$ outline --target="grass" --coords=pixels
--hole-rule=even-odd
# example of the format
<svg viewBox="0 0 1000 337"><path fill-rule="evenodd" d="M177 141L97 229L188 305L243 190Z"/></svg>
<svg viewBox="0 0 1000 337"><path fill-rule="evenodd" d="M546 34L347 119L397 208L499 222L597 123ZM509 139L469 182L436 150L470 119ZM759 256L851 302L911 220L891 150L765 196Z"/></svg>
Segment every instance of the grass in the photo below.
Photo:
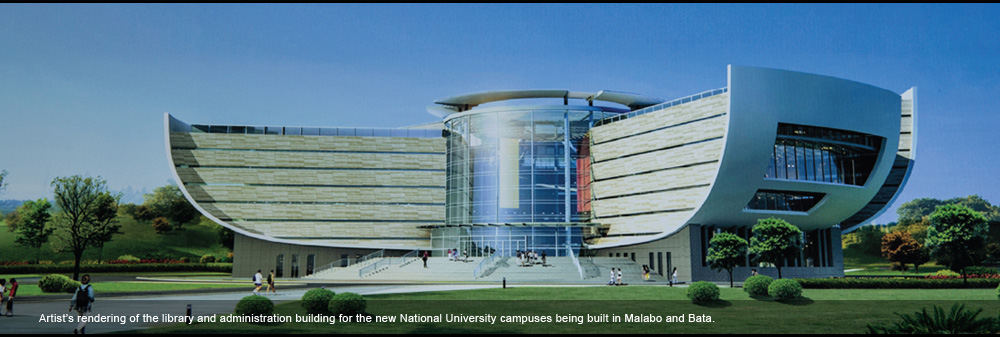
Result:
<svg viewBox="0 0 1000 337"><path fill-rule="evenodd" d="M196 283L190 282L180 283L158 282L112 282L104 283L96 282L92 284L95 292L95 296L104 293L119 293L142 292L159 291L182 290L211 289L228 288L235 289L251 289L251 287L244 282L239 284L233 283L228 284L222 283ZM46 295L57 295L60 293L44 293L39 289L37 285L19 285L17 296L23 296ZM72 294L67 294L67 298L72 297Z"/></svg>
<svg viewBox="0 0 1000 337"><path fill-rule="evenodd" d="M218 257L225 257L229 250L217 243L216 224L208 222L185 224L180 232L176 230L163 234L156 234L150 223L140 223L127 216L119 216L118 220L123 234L114 236L113 240L105 245L102 251L96 248L88 248L83 255L83 260L112 260L123 255L131 255L141 258L149 254L175 258L188 257L196 261L202 256L208 254ZM0 226L0 252L3 252L0 261L35 261L37 249L15 245L15 233L9 231L5 223ZM50 242L42 245L40 252L40 260L58 263L62 261L71 261L75 258L71 252L55 253L50 243L54 238L50 237Z"/></svg>
<svg viewBox="0 0 1000 337"><path fill-rule="evenodd" d="M686 298L686 288L650 287L603 287L525 288L489 289L368 296L367 314L400 318L399 314L532 315L586 318L609 314L621 317L626 313L679 316L689 319L691 314L711 316L712 323L562 323L477 323L375 323L339 322L333 325L318 323L284 323L273 325L256 325L240 323L209 323L156 327L132 333L432 333L863 333L867 324L885 324L899 320L892 312L910 313L933 305L949 306L954 302L964 302L970 309L984 308L986 312L996 312L1000 307L994 289L888 290L851 289L847 290L805 289L802 300L787 302L750 298L741 289L721 288L721 302L696 304ZM276 305L277 315L307 315L298 301Z"/></svg>
<svg viewBox="0 0 1000 337"><path fill-rule="evenodd" d="M870 255L855 249L844 249L843 252L845 270L858 269L862 270L847 272L845 275L853 276L860 275L895 276L921 276L935 273L940 270L946 269L946 267L938 265L933 261L919 267L920 273L915 273L910 264L910 270L905 271L895 271L891 270L891 264L884 257L875 255Z"/></svg>

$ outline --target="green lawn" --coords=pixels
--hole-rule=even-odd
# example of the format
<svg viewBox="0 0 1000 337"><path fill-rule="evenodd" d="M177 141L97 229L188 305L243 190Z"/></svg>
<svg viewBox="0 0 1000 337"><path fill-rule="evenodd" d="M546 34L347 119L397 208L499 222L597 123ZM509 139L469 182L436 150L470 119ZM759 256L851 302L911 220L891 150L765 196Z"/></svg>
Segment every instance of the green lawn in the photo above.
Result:
<svg viewBox="0 0 1000 337"><path fill-rule="evenodd" d="M112 282L104 283L96 282L92 284L95 294L108 293L137 292L180 290L211 289L223 288L242 289L250 290L252 287L245 283L196 283L192 282L178 283L156 282ZM51 295L58 295L55 293L44 293L39 289L37 285L19 285L17 296ZM72 297L72 294L67 294L67 298Z"/></svg>
<svg viewBox="0 0 1000 337"><path fill-rule="evenodd" d="M919 269L920 273L914 273L913 266L909 264L910 269L906 271L896 271L890 270L891 264L883 256L870 255L854 249L843 249L844 270L859 269L863 270L847 272L846 275L904 275L908 276L933 274L942 269L946 269L946 267L938 265L932 261L925 265L921 265Z"/></svg>
<svg viewBox="0 0 1000 337"><path fill-rule="evenodd" d="M828 290L806 289L802 301L782 302L749 298L741 289L721 288L721 301L708 304L695 304L686 298L686 288L652 287L599 287L535 288L514 288L367 296L369 315L394 317L398 320L400 314L526 315L587 317L608 314L622 317L626 314L649 314L661 316L709 315L713 323L614 323L505 323L498 321L492 325L485 323L375 323L339 322L333 325L321 323L282 323L274 325L257 325L238 323L204 323L192 325L174 325L143 330L134 333L439 333L862 333L868 323L885 324L899 320L892 312L910 313L933 305L949 306L959 301L971 308L984 308L986 315L994 316L1000 309L994 289L890 290ZM277 315L307 315L298 301L277 305Z"/></svg>
<svg viewBox="0 0 1000 337"><path fill-rule="evenodd" d="M184 230L170 232L163 234L156 234L150 224L137 222L130 217L125 216L117 218L124 234L116 235L112 241L106 244L102 252L95 248L89 248L84 252L83 260L99 260L112 260L123 255L131 255L142 258L147 254L155 254L175 258L188 257L196 260L207 253L217 257L225 257L229 250L217 243L217 236L214 223L190 223L183 225ZM0 253L0 261L35 261L36 250L15 245L15 233L8 231L6 224L0 221ZM40 251L40 260L58 263L62 261L73 261L73 253L53 253L51 242L43 245Z"/></svg>

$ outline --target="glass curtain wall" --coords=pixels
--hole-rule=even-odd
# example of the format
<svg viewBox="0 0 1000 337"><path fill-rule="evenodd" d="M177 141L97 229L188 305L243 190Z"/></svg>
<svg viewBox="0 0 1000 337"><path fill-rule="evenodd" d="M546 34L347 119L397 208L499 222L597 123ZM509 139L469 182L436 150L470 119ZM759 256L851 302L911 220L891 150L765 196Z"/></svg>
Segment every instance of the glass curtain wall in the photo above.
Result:
<svg viewBox="0 0 1000 337"><path fill-rule="evenodd" d="M577 159L585 159L580 153L581 145L594 121L613 115L613 112L561 109L513 110L503 111L488 111L456 117L445 122L448 146L447 157L447 225L479 223L581 222L587 220L589 216L578 211L577 190L578 174Z"/></svg>
<svg viewBox="0 0 1000 337"><path fill-rule="evenodd" d="M780 124L768 168L764 178L791 180L804 180L861 186L865 184L876 162L882 142L882 137L834 129L784 124Z"/></svg>

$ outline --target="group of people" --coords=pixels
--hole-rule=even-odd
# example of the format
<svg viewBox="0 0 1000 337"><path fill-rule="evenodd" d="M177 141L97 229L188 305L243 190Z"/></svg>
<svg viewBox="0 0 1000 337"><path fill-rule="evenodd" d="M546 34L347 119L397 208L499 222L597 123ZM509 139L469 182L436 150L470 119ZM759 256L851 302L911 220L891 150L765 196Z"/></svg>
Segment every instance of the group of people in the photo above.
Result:
<svg viewBox="0 0 1000 337"><path fill-rule="evenodd" d="M518 266L529 266L540 263L543 267L546 266L546 254L544 250L540 254L534 251L527 251L523 252L518 249L517 256Z"/></svg>
<svg viewBox="0 0 1000 337"><path fill-rule="evenodd" d="M462 254L461 255L461 260L460 257L459 252L457 248L453 250L451 249L448 250L448 255L449 261L460 261L467 262L469 259L468 251L467 249L463 250ZM426 268L426 263L425 266Z"/></svg>
<svg viewBox="0 0 1000 337"><path fill-rule="evenodd" d="M623 285L622 280L622 273L620 268L617 269L617 273L615 268L611 268L610 279L608 285L613 285L617 286L619 285Z"/></svg>
<svg viewBox="0 0 1000 337"><path fill-rule="evenodd" d="M261 273L261 270L258 270L256 274L252 277L255 287L253 291L253 295L258 295L263 283L264 279ZM274 283L275 279L274 270L271 270L269 274L266 279L267 284L267 288L265 291L265 297L269 291L270 292L276 295L276 291Z"/></svg>
<svg viewBox="0 0 1000 337"><path fill-rule="evenodd" d="M5 279L0 279L0 316L13 316L13 304L16 293L18 287L18 283L16 279L11 278L9 288ZM3 293L8 290L8 294L6 297Z"/></svg>

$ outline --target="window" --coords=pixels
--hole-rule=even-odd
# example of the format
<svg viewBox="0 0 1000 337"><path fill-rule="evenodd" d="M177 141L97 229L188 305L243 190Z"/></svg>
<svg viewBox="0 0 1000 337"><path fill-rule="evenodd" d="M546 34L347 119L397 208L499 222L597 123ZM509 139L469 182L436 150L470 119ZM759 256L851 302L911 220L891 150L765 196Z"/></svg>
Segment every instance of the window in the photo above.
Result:
<svg viewBox="0 0 1000 337"><path fill-rule="evenodd" d="M275 267L276 277L283 277L284 263L284 254L278 254L276 259L276 263Z"/></svg>
<svg viewBox="0 0 1000 337"><path fill-rule="evenodd" d="M800 212L807 212L820 201L825 194L819 193L788 191L759 190L751 199L744 209L753 210L791 211Z"/></svg>

